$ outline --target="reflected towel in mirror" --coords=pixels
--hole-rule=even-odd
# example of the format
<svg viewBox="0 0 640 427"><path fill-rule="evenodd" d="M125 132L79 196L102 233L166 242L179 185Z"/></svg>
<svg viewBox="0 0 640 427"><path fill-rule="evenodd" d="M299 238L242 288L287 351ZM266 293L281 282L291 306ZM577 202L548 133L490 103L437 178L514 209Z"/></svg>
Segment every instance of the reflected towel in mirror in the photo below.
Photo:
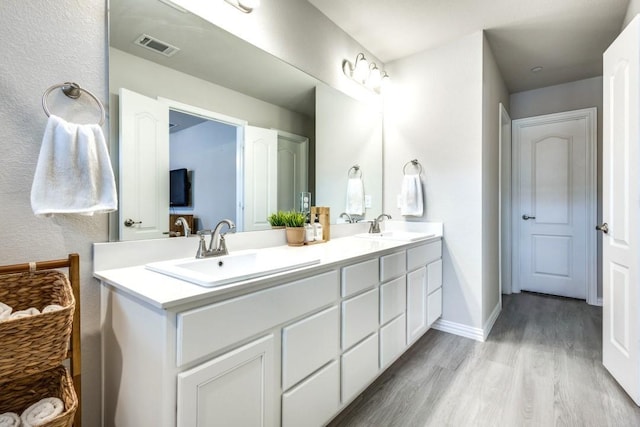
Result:
<svg viewBox="0 0 640 427"><path fill-rule="evenodd" d="M364 185L361 177L353 177L348 179L347 189L346 212L350 215L364 215Z"/></svg>
<svg viewBox="0 0 640 427"><path fill-rule="evenodd" d="M419 174L411 174L409 175L404 175L402 183L401 194L401 215L406 216L422 216L424 208L422 185Z"/></svg>
<svg viewBox="0 0 640 427"><path fill-rule="evenodd" d="M89 215L117 210L117 197L114 176L103 132L100 126L96 124L81 125L70 123L52 114L47 123L37 164L31 191L31 203L34 214L38 216L49 216L53 214L72 213Z"/></svg>

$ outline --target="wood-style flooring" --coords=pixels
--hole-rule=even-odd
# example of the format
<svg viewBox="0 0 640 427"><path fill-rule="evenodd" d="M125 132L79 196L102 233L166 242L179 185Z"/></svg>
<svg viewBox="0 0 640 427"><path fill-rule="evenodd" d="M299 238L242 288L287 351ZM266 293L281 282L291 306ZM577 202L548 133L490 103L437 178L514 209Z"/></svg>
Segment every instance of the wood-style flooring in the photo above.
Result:
<svg viewBox="0 0 640 427"><path fill-rule="evenodd" d="M429 331L358 398L331 422L330 426L589 426L640 426L640 410L619 386L602 365L602 308L587 305L584 301L527 293L504 296L502 311L487 341L483 343L434 330Z"/></svg>

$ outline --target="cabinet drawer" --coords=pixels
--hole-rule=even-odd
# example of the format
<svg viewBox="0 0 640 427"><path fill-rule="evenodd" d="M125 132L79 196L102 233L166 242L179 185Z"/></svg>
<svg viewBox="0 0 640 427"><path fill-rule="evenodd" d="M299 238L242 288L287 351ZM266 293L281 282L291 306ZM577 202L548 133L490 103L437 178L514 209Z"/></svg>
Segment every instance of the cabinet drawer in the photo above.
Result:
<svg viewBox="0 0 640 427"><path fill-rule="evenodd" d="M427 310L427 325L430 326L442 315L442 288L439 288L434 292L428 295L427 302L428 307Z"/></svg>
<svg viewBox="0 0 640 427"><path fill-rule="evenodd" d="M283 389L287 389L301 380L331 360L337 357L339 350L339 308L335 306L331 308L309 317L283 329L282 358Z"/></svg>
<svg viewBox="0 0 640 427"><path fill-rule="evenodd" d="M431 293L442 286L442 260L438 260L431 263L427 266L427 275L428 293Z"/></svg>
<svg viewBox="0 0 640 427"><path fill-rule="evenodd" d="M411 271L422 266L424 266L442 257L442 242L440 240L431 243L413 248L407 250L407 270Z"/></svg>
<svg viewBox="0 0 640 427"><path fill-rule="evenodd" d="M374 334L342 356L342 402L345 403L349 401L366 387L370 381L374 379L378 372L378 335Z"/></svg>
<svg viewBox="0 0 640 427"><path fill-rule="evenodd" d="M381 300L380 305L380 323L384 324L405 311L406 305L406 278L404 276L382 285L380 288L380 296Z"/></svg>
<svg viewBox="0 0 640 427"><path fill-rule="evenodd" d="M322 274L207 306L183 312L177 315L177 365L181 366L276 326L286 321L335 302L339 296L338 270Z"/></svg>
<svg viewBox="0 0 640 427"><path fill-rule="evenodd" d="M293 389L283 394L282 401L282 427L317 426L323 425L337 412L340 405L340 375L338 362L334 361L317 373Z"/></svg>
<svg viewBox="0 0 640 427"><path fill-rule="evenodd" d="M405 325L406 319L404 314L380 329L380 364L381 368L385 367L395 359L398 355L402 353L406 346L406 330Z"/></svg>
<svg viewBox="0 0 640 427"><path fill-rule="evenodd" d="M344 297L349 296L367 288L371 287L377 284L379 279L379 262L377 257L375 259L348 266L342 269L342 296Z"/></svg>
<svg viewBox="0 0 640 427"><path fill-rule="evenodd" d="M383 282L396 278L405 273L406 269L406 251L400 252L384 256L380 258L380 281Z"/></svg>
<svg viewBox="0 0 640 427"><path fill-rule="evenodd" d="M378 314L379 310L378 305L378 288L372 290L343 302L342 305L342 349L347 349L377 329L378 325Z"/></svg>

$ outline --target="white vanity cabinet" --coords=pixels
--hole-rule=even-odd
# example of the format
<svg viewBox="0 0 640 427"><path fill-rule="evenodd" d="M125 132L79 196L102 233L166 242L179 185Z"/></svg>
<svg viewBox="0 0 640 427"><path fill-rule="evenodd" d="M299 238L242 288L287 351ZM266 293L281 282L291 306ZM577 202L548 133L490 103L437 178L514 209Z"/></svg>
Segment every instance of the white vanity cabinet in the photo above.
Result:
<svg viewBox="0 0 640 427"><path fill-rule="evenodd" d="M436 240L423 243L410 243L322 267L313 268L293 276L285 274L257 289L237 293L233 296L189 301L171 308L160 308L137 296L106 284L102 286L101 315L102 323L104 426L202 427L215 426L321 426L327 423L354 399L430 327L442 312L442 280L441 241ZM143 277L153 279L155 273L147 272Z"/></svg>

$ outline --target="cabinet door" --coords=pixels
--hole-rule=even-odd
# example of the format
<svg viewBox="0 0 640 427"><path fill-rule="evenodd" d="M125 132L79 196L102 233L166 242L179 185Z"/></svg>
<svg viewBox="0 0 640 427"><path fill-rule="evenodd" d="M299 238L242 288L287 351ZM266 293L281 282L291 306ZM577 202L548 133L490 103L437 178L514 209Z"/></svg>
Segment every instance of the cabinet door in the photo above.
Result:
<svg viewBox="0 0 640 427"><path fill-rule="evenodd" d="M417 270L412 272L407 275L407 342L411 343L421 336L427 328L427 272L426 267L422 267Z"/></svg>
<svg viewBox="0 0 640 427"><path fill-rule="evenodd" d="M275 426L274 378L274 339L272 334L223 355L178 375L178 388L177 427L242 426Z"/></svg>

